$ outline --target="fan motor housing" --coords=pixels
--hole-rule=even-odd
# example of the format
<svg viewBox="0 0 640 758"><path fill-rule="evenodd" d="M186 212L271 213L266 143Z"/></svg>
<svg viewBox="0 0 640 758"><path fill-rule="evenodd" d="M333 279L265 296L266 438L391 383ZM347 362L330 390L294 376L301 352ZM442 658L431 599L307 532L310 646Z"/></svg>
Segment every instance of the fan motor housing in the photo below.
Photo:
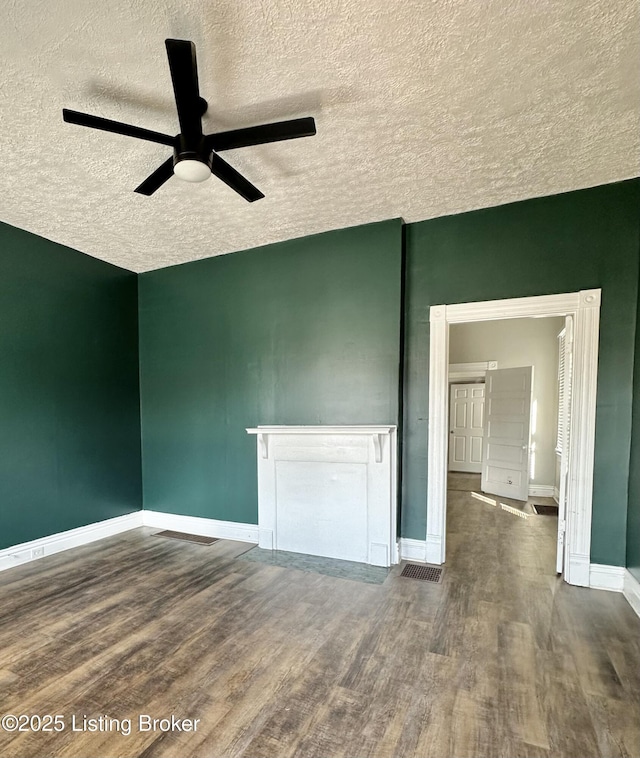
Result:
<svg viewBox="0 0 640 758"><path fill-rule="evenodd" d="M183 160L196 160L205 164L211 170L212 161L211 157L212 153L211 149L207 147L203 137L199 139L198 143L194 145L192 140L188 140L182 135L176 136L176 145L174 148L174 157L173 161L174 165Z"/></svg>

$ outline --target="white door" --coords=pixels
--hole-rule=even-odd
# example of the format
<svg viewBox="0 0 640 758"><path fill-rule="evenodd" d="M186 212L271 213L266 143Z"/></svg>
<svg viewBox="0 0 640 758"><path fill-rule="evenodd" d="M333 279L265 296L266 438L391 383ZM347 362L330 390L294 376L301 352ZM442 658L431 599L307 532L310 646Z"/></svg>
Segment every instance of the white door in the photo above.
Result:
<svg viewBox="0 0 640 758"><path fill-rule="evenodd" d="M573 350L573 319L570 315L565 318L565 327L559 336L561 346L559 360L559 373L558 444L560 451L560 470L558 507L558 525L556 571L562 574L564 567L565 537L566 527L566 512L569 460L571 403L572 364Z"/></svg>
<svg viewBox="0 0 640 758"><path fill-rule="evenodd" d="M469 384L452 384L450 390L450 428L449 451L449 471L481 473L483 440L485 384L481 383L471 383Z"/></svg>
<svg viewBox="0 0 640 758"><path fill-rule="evenodd" d="M487 371L485 383L486 389L483 462L481 488L485 492L519 500L527 500L529 481L529 443L532 378L532 366L518 368L491 370Z"/></svg>

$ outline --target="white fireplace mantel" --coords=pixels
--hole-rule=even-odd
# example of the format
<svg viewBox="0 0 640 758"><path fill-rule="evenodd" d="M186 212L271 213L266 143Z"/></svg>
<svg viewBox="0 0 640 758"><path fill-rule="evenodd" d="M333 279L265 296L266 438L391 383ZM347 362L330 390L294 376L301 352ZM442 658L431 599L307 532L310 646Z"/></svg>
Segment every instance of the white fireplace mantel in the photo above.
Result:
<svg viewBox="0 0 640 758"><path fill-rule="evenodd" d="M393 425L262 425L245 430L257 438L259 547L305 553L387 566L396 560L396 464L397 428Z"/></svg>
<svg viewBox="0 0 640 758"><path fill-rule="evenodd" d="M295 425L288 426L282 425L272 426L262 425L254 428L246 428L247 433L257 435L262 457L268 459L268 439L270 435L281 434L290 434L303 435L310 434L319 435L339 435L344 434L371 435L373 440L376 462L382 462L383 448L383 437L395 433L396 427L391 425L351 425L329 426Z"/></svg>

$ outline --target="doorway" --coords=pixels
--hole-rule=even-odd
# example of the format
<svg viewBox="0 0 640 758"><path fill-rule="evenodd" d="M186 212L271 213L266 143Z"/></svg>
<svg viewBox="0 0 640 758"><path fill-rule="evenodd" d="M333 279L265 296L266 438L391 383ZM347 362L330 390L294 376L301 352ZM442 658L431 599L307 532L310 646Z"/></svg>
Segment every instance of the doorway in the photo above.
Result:
<svg viewBox="0 0 640 758"><path fill-rule="evenodd" d="M566 329L567 317L508 319L451 324L449 328L450 398L449 473L447 511L447 530L448 545L452 549L455 531L466 531L472 522L479 533L502 534L502 523L520 515L507 552L515 549L521 535L530 549L537 540L539 549L531 549L530 559L543 572L562 573L564 557L563 529L565 501L560 502L560 476L562 456L560 428L565 429L564 415L559 414L560 388L560 354L570 353L570 341L561 344L558 335ZM489 364L488 357L493 367L480 373L472 384L463 383L458 377L459 366ZM470 426L476 448L471 467L465 459ZM570 398L570 370L565 384ZM473 472L475 477L453 472ZM472 392L478 396L477 400L468 397ZM449 549L448 562L453 557ZM467 407L472 404L473 415Z"/></svg>
<svg viewBox="0 0 640 758"><path fill-rule="evenodd" d="M589 575L593 476L598 344L601 290L597 289L572 293L476 303L432 306L430 312L429 439L426 554L428 562L444 563L446 554L446 500L449 426L448 401L449 326L456 323L550 316L572 316L574 325L574 364L572 442L568 463L564 579L571 584L589 587Z"/></svg>

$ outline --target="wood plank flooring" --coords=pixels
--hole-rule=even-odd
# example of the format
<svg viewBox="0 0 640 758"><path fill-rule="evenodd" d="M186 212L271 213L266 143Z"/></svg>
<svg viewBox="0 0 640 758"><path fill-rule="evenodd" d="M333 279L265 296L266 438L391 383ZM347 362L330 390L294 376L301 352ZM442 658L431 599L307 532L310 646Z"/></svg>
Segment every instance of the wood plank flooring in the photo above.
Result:
<svg viewBox="0 0 640 758"><path fill-rule="evenodd" d="M0 754L3 758L110 757L383 758L640 756L640 621L620 594L569 587L554 573L555 518L542 516L523 518L476 500L459 488L450 492L448 515L448 559L441 585L400 578L398 566L380 586L235 559L250 546L224 540L208 546L151 537L154 530L142 529L0 573L0 714L63 715L64 731L0 732ZM200 719L196 731L139 731L138 715ZM81 729L84 719L132 719L131 731L72 731L72 716Z"/></svg>

